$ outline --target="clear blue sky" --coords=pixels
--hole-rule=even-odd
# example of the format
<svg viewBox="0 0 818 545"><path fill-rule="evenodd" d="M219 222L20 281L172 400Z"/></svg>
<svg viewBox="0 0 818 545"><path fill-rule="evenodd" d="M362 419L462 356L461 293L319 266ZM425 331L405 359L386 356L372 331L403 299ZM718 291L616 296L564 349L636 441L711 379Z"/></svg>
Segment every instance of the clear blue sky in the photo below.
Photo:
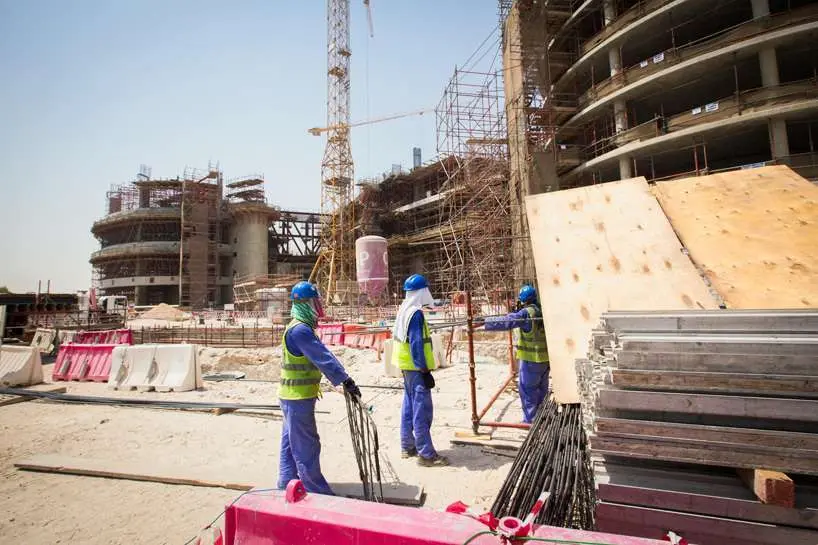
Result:
<svg viewBox="0 0 818 545"><path fill-rule="evenodd" d="M263 172L270 202L289 209L316 210L320 207L320 164L325 140L307 134L307 128L326 124L326 1L315 0L0 0L0 284L18 291L36 291L37 279L51 279L53 290L71 291L89 287L91 273L88 257L99 246L90 233L91 224L105 213L105 193L111 184L132 180L141 163L151 166L154 177L173 177L188 165L206 169L208 161L218 161L227 178ZM352 0L352 121L435 106L455 66L464 64L497 24L495 0L372 0L376 38L369 40L362 0ZM422 147L424 161L435 155L435 116L430 114L352 130L356 177L372 176L389 169L392 163L411 164L411 147Z"/></svg>

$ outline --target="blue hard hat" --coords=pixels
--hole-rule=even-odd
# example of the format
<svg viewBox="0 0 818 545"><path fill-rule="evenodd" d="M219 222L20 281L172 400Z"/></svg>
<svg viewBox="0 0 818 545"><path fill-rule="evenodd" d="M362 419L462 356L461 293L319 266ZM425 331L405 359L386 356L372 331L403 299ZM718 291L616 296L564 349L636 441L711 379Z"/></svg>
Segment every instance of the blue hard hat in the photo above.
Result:
<svg viewBox="0 0 818 545"><path fill-rule="evenodd" d="M536 302L537 298L537 293L535 288L529 284L524 284L521 288L519 292L518 298L520 302L525 303L531 303Z"/></svg>
<svg viewBox="0 0 818 545"><path fill-rule="evenodd" d="M317 288L312 283L305 281L301 281L294 285L291 291L290 298L293 300L305 300L320 297Z"/></svg>
<svg viewBox="0 0 818 545"><path fill-rule="evenodd" d="M404 288L404 291L412 291L419 290L424 288L428 288L428 283L426 279L423 275L417 274L413 274L405 280L403 288Z"/></svg>

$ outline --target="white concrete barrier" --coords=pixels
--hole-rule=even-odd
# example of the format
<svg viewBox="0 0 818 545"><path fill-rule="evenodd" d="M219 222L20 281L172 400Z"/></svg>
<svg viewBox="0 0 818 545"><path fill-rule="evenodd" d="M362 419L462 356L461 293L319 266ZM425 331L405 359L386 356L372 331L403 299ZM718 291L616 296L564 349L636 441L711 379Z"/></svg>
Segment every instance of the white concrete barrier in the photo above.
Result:
<svg viewBox="0 0 818 545"><path fill-rule="evenodd" d="M27 386L41 383L43 379L43 372L40 352L36 347L22 346L0 345L0 383L4 386Z"/></svg>
<svg viewBox="0 0 818 545"><path fill-rule="evenodd" d="M55 329L37 328L30 344L31 347L36 348L39 352L48 354L52 352L54 348L54 343L57 333Z"/></svg>
<svg viewBox="0 0 818 545"><path fill-rule="evenodd" d="M188 344L153 344L151 345L121 345L114 348L113 352L111 372L107 387L112 389L167 392L172 391L190 391L202 386L201 370L197 358L197 346Z"/></svg>

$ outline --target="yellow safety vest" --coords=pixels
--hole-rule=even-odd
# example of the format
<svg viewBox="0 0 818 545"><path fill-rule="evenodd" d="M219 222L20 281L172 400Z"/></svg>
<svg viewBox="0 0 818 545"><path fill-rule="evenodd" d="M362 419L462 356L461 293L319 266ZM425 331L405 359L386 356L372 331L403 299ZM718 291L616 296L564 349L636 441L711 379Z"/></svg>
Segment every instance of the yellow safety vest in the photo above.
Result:
<svg viewBox="0 0 818 545"><path fill-rule="evenodd" d="M281 343L283 354L280 379L279 398L285 400L297 400L317 398L319 394L319 386L322 375L319 369L304 356L296 356L289 352L286 345L286 335L289 330L302 322L293 319L285 330Z"/></svg>
<svg viewBox="0 0 818 545"><path fill-rule="evenodd" d="M401 342L393 338L392 361L391 363L403 371L416 371L420 370L414 365L407 333L407 342ZM432 370L436 368L432 343L429 327L425 319L423 320L423 337L425 362L428 370Z"/></svg>
<svg viewBox="0 0 818 545"><path fill-rule="evenodd" d="M532 325L531 330L527 333L520 328L520 335L517 347L517 355L518 359L536 363L548 363L549 359L545 332L542 320L536 318L541 318L541 313L536 305L530 305L525 308L531 320Z"/></svg>

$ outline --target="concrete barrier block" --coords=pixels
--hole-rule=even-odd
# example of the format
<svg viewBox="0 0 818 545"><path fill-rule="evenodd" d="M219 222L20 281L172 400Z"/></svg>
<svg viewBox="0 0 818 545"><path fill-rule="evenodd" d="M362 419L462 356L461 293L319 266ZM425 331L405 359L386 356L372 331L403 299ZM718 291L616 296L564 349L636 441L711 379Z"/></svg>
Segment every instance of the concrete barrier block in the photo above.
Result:
<svg viewBox="0 0 818 545"><path fill-rule="evenodd" d="M172 391L190 391L202 386L201 370L196 355L198 346L185 344L169 345L117 345L113 351L110 377L108 383L109 388L124 390L155 391L165 392Z"/></svg>
<svg viewBox="0 0 818 545"><path fill-rule="evenodd" d="M38 384L43 381L43 371L40 353L37 347L0 345L0 385L11 387Z"/></svg>

